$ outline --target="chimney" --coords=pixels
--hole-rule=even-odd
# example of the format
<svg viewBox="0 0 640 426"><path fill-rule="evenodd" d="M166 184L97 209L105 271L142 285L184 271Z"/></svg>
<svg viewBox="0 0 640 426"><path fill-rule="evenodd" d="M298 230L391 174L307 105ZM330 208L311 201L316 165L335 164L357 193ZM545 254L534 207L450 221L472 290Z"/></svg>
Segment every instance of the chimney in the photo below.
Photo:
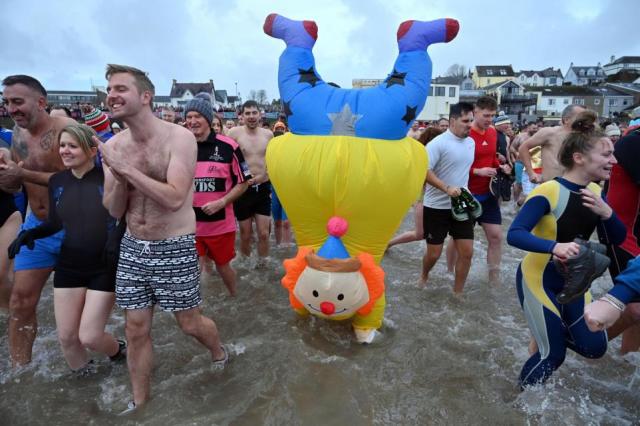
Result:
<svg viewBox="0 0 640 426"><path fill-rule="evenodd" d="M174 79L172 81L174 86L177 82L177 81L178 80Z"/></svg>
<svg viewBox="0 0 640 426"><path fill-rule="evenodd" d="M597 64L597 67L601 67L601 63L599 61Z"/></svg>
<svg viewBox="0 0 640 426"><path fill-rule="evenodd" d="M613 63L615 60L615 55L611 55L610 59L610 63Z"/></svg>

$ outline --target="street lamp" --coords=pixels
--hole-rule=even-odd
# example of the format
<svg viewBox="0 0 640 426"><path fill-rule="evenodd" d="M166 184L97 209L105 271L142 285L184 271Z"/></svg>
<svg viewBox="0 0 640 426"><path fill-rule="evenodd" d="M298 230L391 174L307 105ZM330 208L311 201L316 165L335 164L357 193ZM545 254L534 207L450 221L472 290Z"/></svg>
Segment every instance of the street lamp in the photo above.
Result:
<svg viewBox="0 0 640 426"><path fill-rule="evenodd" d="M236 81L235 83L235 94L237 98L238 94L238 90L237 87L238 83Z"/></svg>

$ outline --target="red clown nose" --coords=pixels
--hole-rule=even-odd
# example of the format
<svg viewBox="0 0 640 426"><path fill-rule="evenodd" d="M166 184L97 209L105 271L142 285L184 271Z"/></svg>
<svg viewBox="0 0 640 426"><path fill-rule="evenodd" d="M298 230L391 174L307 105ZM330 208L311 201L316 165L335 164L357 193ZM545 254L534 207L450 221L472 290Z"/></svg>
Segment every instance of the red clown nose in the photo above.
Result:
<svg viewBox="0 0 640 426"><path fill-rule="evenodd" d="M323 302L320 304L320 308L323 314L328 315L330 315L334 313L335 311L335 307L333 303L329 302Z"/></svg>

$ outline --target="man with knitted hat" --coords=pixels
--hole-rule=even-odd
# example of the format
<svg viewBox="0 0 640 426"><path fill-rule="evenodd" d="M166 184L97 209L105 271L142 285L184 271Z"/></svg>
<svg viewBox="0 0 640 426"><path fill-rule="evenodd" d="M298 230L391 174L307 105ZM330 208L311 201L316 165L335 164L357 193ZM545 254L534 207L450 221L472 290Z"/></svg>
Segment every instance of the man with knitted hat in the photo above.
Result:
<svg viewBox="0 0 640 426"><path fill-rule="evenodd" d="M217 270L232 297L236 291L236 273L229 263L235 256L235 240L236 228L233 202L245 192L248 186L247 181L251 176L240 147L234 140L221 134L217 134L210 129L214 114L210 96L204 92L197 95L185 105L186 126L194 135L198 144L198 153L194 185L193 207L196 215L196 248L200 257L201 269L206 265L206 256L215 262Z"/></svg>
<svg viewBox="0 0 640 426"><path fill-rule="evenodd" d="M508 133L512 132L511 131L511 122L510 118L501 111L501 114L497 116L493 119L493 123L495 128L497 132L497 150L498 154L502 156L501 162L507 162L509 157L508 154L508 147L510 139Z"/></svg>
<svg viewBox="0 0 640 426"><path fill-rule="evenodd" d="M620 139L621 133L620 129L615 123L611 123L605 127L605 135L613 142L611 143L615 143Z"/></svg>

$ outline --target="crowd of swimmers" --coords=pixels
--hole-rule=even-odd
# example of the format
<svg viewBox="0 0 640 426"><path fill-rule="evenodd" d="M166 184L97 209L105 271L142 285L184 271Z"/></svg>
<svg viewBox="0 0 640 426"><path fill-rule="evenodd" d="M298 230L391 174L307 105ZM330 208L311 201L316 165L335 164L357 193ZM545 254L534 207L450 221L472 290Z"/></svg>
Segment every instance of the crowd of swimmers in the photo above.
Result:
<svg viewBox="0 0 640 426"><path fill-rule="evenodd" d="M210 95L200 93L186 104L178 126L171 110L163 110L160 120L153 111L154 86L143 71L124 65L107 65L109 116L93 106L83 106L83 125L57 109L47 112L46 91L37 79L21 74L3 79L5 106L16 126L0 150L0 254L0 296L9 308L9 352L14 367L30 363L37 330L36 306L52 270L54 309L58 337L66 362L75 374L86 375L93 371L92 353L102 353L115 362L127 359L133 394L128 410L134 410L150 399L150 380L153 361L151 331L154 305L173 313L181 330L201 343L210 353L213 368L222 369L229 362L230 350L221 340L215 322L200 312L200 274L217 272L230 295L236 295L237 277L231 262L236 256L236 229L242 256L251 256L253 240L257 244L258 268L266 267L273 216L277 244L293 242L286 215L269 183L264 154L270 139L287 131L285 115L273 127L265 125L257 102L244 102L238 123L222 120L213 107ZM488 242L486 257L489 282L514 282L531 333L530 356L520 374L521 387L543 383L563 363L567 347L588 358L600 358L607 350L607 340L625 331L623 351L640 348L639 318L640 273L637 220L640 195L640 130L632 124L621 137L619 127L601 129L596 114L575 104L565 108L560 126L539 128L536 124L526 125L515 135L509 117L498 112L495 99L481 96L475 104L459 103L451 106L449 115L424 129L414 125L408 134L423 143L430 159L423 198L415 204L415 229L394 238L388 246L426 239L419 284L428 285L430 272L442 254L447 236L452 237L445 250L448 268L454 275L453 293L463 293L473 254L474 225L479 224ZM577 257L596 229L602 243L607 244L615 287L595 303L588 292L568 303L557 302L568 277L554 265ZM512 198L521 207L507 234L507 243L526 251L515 278L500 274L503 238L501 204ZM125 312L125 338L104 332L115 303ZM29 209L21 214L15 194L26 193Z"/></svg>

